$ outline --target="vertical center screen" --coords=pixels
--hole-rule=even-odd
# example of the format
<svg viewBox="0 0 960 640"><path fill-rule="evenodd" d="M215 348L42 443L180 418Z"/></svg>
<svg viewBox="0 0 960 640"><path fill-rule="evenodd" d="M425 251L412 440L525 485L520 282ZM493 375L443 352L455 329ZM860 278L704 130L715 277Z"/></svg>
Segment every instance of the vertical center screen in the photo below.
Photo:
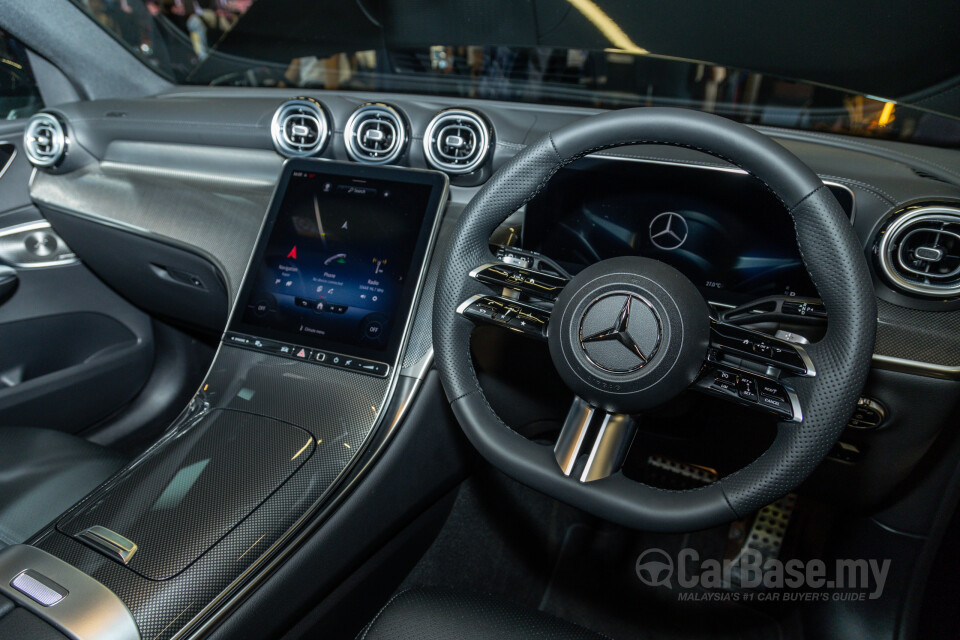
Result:
<svg viewBox="0 0 960 640"><path fill-rule="evenodd" d="M251 268L233 329L266 337L364 355L386 357L406 314L401 312L405 298L417 280L422 256L415 260L418 250L422 251L424 226L434 218L427 215L435 186L419 181L394 180L295 169L291 172L278 209L258 263Z"/></svg>

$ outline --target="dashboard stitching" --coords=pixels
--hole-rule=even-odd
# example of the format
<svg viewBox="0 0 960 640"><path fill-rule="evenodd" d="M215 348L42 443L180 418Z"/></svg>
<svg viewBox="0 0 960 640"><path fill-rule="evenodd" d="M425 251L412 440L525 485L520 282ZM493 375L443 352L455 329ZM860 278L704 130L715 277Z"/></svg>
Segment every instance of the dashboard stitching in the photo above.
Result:
<svg viewBox="0 0 960 640"><path fill-rule="evenodd" d="M805 132L805 137L823 141L840 146L847 145L865 150L871 155L883 157L882 154L877 153L877 148L867 144L851 139L845 139L841 142L830 136L813 132ZM894 149L884 148L883 151L893 156L897 156L939 168L954 178L960 178L960 173L946 166L934 161L922 158ZM764 129L778 132L788 139L794 139L794 132L789 130L778 127L763 127L757 129L762 132ZM803 137L797 137L796 139L803 139Z"/></svg>
<svg viewBox="0 0 960 640"><path fill-rule="evenodd" d="M858 186L862 188L869 193L892 205L896 205L898 202L895 198L878 186L855 179L825 174L820 177L843 183L846 183Z"/></svg>

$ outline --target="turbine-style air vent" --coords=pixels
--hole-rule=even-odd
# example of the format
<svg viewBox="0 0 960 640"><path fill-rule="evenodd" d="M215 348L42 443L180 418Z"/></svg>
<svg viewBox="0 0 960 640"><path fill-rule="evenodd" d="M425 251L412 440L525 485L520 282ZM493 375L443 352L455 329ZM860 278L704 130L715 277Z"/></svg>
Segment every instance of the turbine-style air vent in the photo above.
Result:
<svg viewBox="0 0 960 640"><path fill-rule="evenodd" d="M894 219L883 232L878 249L878 257L881 269L892 284L910 293L936 297L947 298L960 295L960 209L941 206L925 206L905 212Z"/></svg>
<svg viewBox="0 0 960 640"><path fill-rule="evenodd" d="M57 117L49 113L38 113L33 116L28 123L24 132L24 150L31 163L39 167L51 167L56 165L65 157L67 141L62 123Z"/></svg>
<svg viewBox="0 0 960 640"><path fill-rule="evenodd" d="M469 173L479 168L486 159L489 151L491 135L488 125L477 113L461 109L450 109L442 111L435 116L428 125L424 135L424 149L427 160L432 166L451 174L460 174Z"/></svg>
<svg viewBox="0 0 960 640"><path fill-rule="evenodd" d="M346 150L352 160L370 164L386 164L396 161L404 152L407 141L407 136L405 122L399 111L389 105L370 103L361 106L351 115L346 124L344 134Z"/></svg>
<svg viewBox="0 0 960 640"><path fill-rule="evenodd" d="M330 129L325 110L319 102L310 98L297 98L283 103L276 112L272 120L271 131L275 147L282 155L290 157L306 157L321 154L326 144Z"/></svg>

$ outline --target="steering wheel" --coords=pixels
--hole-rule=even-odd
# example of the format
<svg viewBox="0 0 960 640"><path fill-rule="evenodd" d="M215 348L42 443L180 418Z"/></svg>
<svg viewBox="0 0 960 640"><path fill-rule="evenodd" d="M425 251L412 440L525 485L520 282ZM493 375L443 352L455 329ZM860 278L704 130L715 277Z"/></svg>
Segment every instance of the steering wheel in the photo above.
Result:
<svg viewBox="0 0 960 640"><path fill-rule="evenodd" d="M690 532L747 516L796 488L828 454L850 418L868 374L876 328L876 300L861 247L841 206L815 173L780 145L748 127L714 115L670 108L626 109L585 118L546 135L500 168L464 209L440 263L433 317L434 354L447 398L468 439L490 463L523 484L600 517L635 529ZM597 262L569 280L498 262L489 249L490 234L508 217L536 196L560 167L595 151L631 144L663 144L696 149L736 165L761 181L792 217L802 260L830 316L826 333L817 343L801 345L718 321L693 283L677 270L661 262L639 257L621 257ZM620 467L637 428L631 416L674 397L690 387L780 416L772 445L750 464L716 481L695 489L672 492L626 478ZM471 331L479 321L548 341L552 363L576 397L554 447L528 440L507 426L494 412L479 385L470 350Z"/></svg>

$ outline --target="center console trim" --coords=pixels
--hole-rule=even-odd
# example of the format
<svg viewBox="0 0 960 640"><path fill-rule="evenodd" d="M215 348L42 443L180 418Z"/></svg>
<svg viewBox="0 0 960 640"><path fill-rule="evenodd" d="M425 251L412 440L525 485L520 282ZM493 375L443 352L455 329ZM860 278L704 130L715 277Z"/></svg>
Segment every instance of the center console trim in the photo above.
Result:
<svg viewBox="0 0 960 640"><path fill-rule="evenodd" d="M72 640L139 640L141 636L137 625L127 606L108 588L93 578L66 562L40 549L27 545L14 545L0 551L0 593L55 627ZM68 593L53 605L45 607L10 585L24 570L32 570L63 587Z"/></svg>
<svg viewBox="0 0 960 640"><path fill-rule="evenodd" d="M390 366L388 385L383 406L361 448L342 471L334 483L312 504L308 507L299 519L212 600L181 627L171 640L200 637L216 625L229 610L252 591L324 521L326 516L340 503L348 490L361 480L386 447L406 413L422 383L422 377L412 378L401 374L401 366L418 307L422 299L424 285L439 231L449 201L449 180L444 173L443 187L412 297L405 319L396 358L397 366ZM263 238L270 208L265 213L244 274L237 291L243 292L254 265L256 250ZM210 370L220 354L234 317L243 302L239 294L233 303L228 320ZM402 398L395 398L401 376L406 382ZM432 170L404 168L408 171L440 173ZM279 179L270 202L278 196ZM432 350L425 359L429 365L432 360ZM387 417L390 417L384 433L380 435ZM372 442L378 439L376 445L371 449ZM364 465L356 469L361 460Z"/></svg>

